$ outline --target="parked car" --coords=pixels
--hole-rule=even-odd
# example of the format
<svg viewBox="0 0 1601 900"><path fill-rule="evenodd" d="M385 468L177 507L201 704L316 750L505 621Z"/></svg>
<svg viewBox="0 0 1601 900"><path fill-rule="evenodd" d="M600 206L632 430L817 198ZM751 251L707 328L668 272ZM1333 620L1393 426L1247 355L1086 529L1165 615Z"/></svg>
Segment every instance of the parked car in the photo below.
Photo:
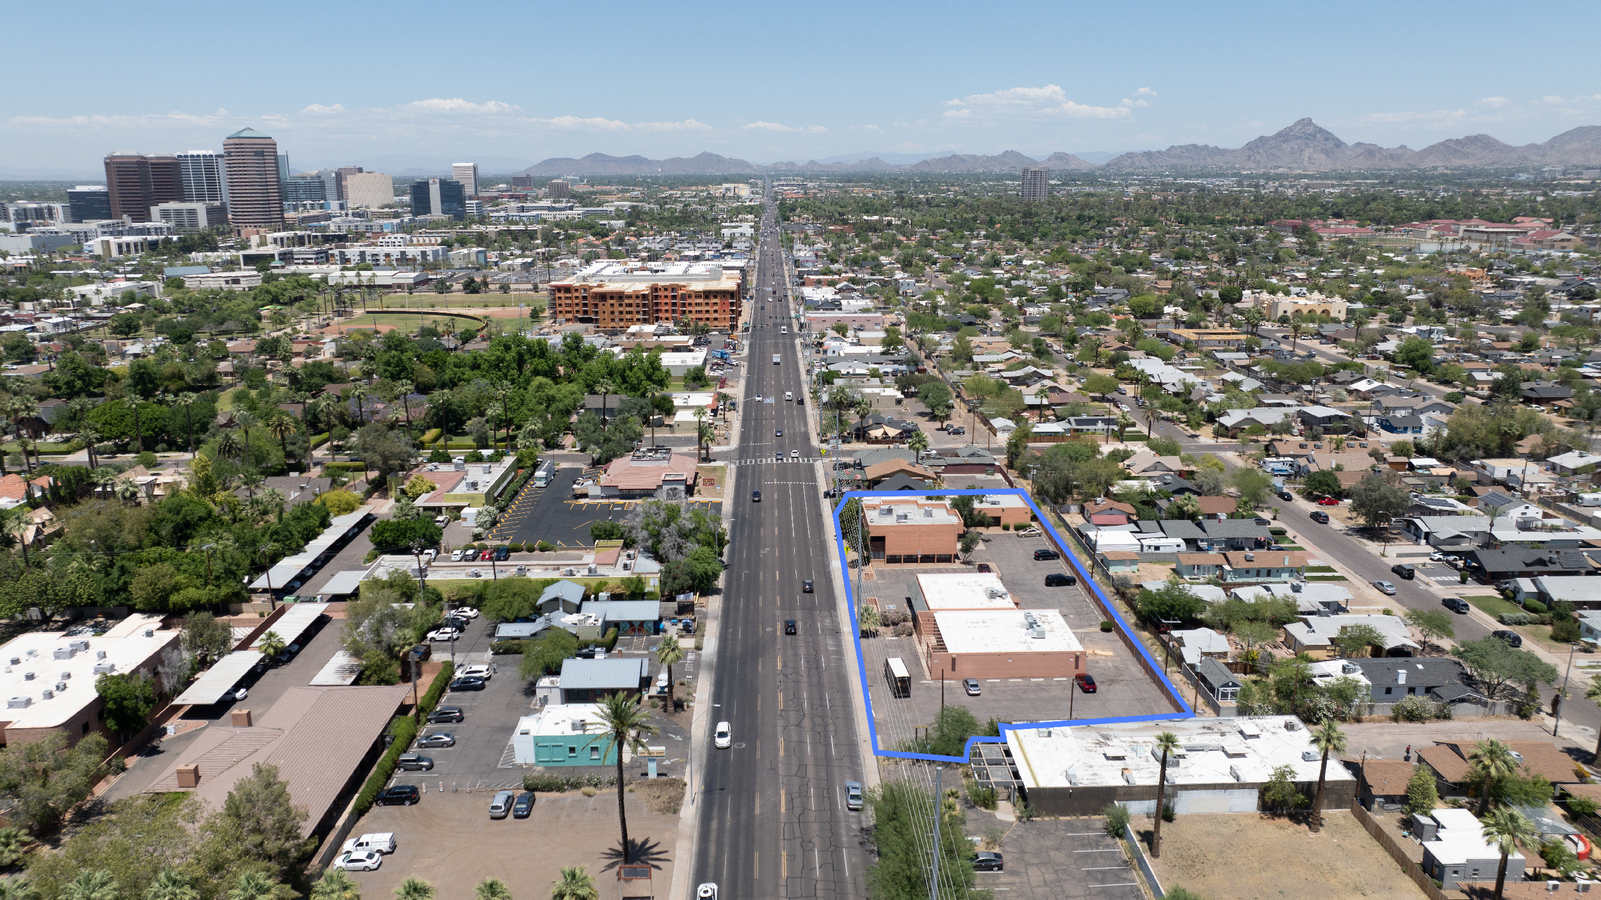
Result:
<svg viewBox="0 0 1601 900"><path fill-rule="evenodd" d="M490 680L492 676L489 666L481 664L467 665L457 670L455 674L457 678L466 677L475 677Z"/></svg>
<svg viewBox="0 0 1601 900"><path fill-rule="evenodd" d="M535 803L535 794L532 792L523 792L518 795L512 806L512 816L515 818L527 818L531 815L532 809Z"/></svg>
<svg viewBox="0 0 1601 900"><path fill-rule="evenodd" d="M444 748L453 747L456 742L454 735L447 733L434 733L418 739L415 746L419 748Z"/></svg>
<svg viewBox="0 0 1601 900"><path fill-rule="evenodd" d="M731 726L727 721L717 722L714 734L714 746L718 749L727 749L731 747Z"/></svg>
<svg viewBox="0 0 1601 900"><path fill-rule="evenodd" d="M863 789L860 783L853 781L845 781L846 801L847 810L858 811L862 809L864 804Z"/></svg>
<svg viewBox="0 0 1601 900"><path fill-rule="evenodd" d="M1033 553L1033 560L1040 561L1056 560L1060 559L1060 553L1052 549L1036 549Z"/></svg>
<svg viewBox="0 0 1601 900"><path fill-rule="evenodd" d="M450 561L455 562L462 562L465 551L459 548L451 552Z"/></svg>
<svg viewBox="0 0 1601 900"><path fill-rule="evenodd" d="M979 681L974 678L964 678L963 683L965 691L968 696L981 696L981 687Z"/></svg>
<svg viewBox="0 0 1601 900"><path fill-rule="evenodd" d="M497 561L505 561L509 558L510 552L509 547L503 546L496 547L495 549L493 558Z"/></svg>
<svg viewBox="0 0 1601 900"><path fill-rule="evenodd" d="M1404 579L1411 580L1415 579L1416 570L1412 565L1398 563L1392 566L1391 571L1395 574Z"/></svg>
<svg viewBox="0 0 1601 900"><path fill-rule="evenodd" d="M1450 561L1454 558L1442 552L1437 551L1430 554L1429 560L1435 562L1445 562Z"/></svg>
<svg viewBox="0 0 1601 900"><path fill-rule="evenodd" d="M1491 632L1491 636L1501 640L1513 648L1521 648L1522 640L1521 636L1516 633L1509 630L1502 629Z"/></svg>
<svg viewBox="0 0 1601 900"><path fill-rule="evenodd" d="M1456 613L1461 614L1465 614L1469 612L1471 607L1466 601L1460 598L1449 597L1442 600L1442 605Z"/></svg>
<svg viewBox="0 0 1601 900"><path fill-rule="evenodd" d="M1325 497L1317 501L1317 504L1321 506L1339 506L1340 501L1332 497Z"/></svg>
<svg viewBox="0 0 1601 900"><path fill-rule="evenodd" d="M354 851L340 854L332 865L332 868L347 871L370 871L378 869L382 863L382 855L374 851Z"/></svg>
<svg viewBox="0 0 1601 900"><path fill-rule="evenodd" d="M1375 580L1372 585L1385 595L1395 595L1397 592L1396 587L1390 582L1386 580Z"/></svg>
<svg viewBox="0 0 1601 900"><path fill-rule="evenodd" d="M797 622L793 619L787 619L784 623L784 633L787 635L793 635L797 634Z"/></svg>
<svg viewBox="0 0 1601 900"><path fill-rule="evenodd" d="M493 819L504 819L510 812L515 796L512 791L499 791L493 796L489 809L489 816Z"/></svg>
<svg viewBox="0 0 1601 900"><path fill-rule="evenodd" d="M1081 673L1074 676L1074 680L1082 692L1088 694L1097 693L1097 685L1093 676L1087 673Z"/></svg>
<svg viewBox="0 0 1601 900"><path fill-rule="evenodd" d="M449 690L454 691L481 691L485 689L487 683L483 678L469 677L455 679L450 682Z"/></svg>
<svg viewBox="0 0 1601 900"><path fill-rule="evenodd" d="M491 561L494 557L494 551L486 549L479 554L479 561Z"/></svg>
<svg viewBox="0 0 1601 900"><path fill-rule="evenodd" d="M1000 872L1004 870L1004 861L1001 853L990 851L981 851L976 854L973 865L974 872Z"/></svg>
<svg viewBox="0 0 1601 900"><path fill-rule="evenodd" d="M959 435L965 434L965 426L952 426L947 429L947 433Z"/></svg>
<svg viewBox="0 0 1601 900"><path fill-rule="evenodd" d="M347 840L340 850L345 853L370 851L380 853L395 853L397 846L393 833L368 833Z"/></svg>
<svg viewBox="0 0 1601 900"><path fill-rule="evenodd" d="M1068 586L1076 583L1076 578L1072 575L1060 573L1052 573L1045 576L1044 582L1045 586Z"/></svg>
<svg viewBox="0 0 1601 900"><path fill-rule="evenodd" d="M442 706L437 708L427 716L427 723L432 724L459 723L465 720L462 708L458 706Z"/></svg>
<svg viewBox="0 0 1601 900"><path fill-rule="evenodd" d="M1327 524L1330 522L1330 518L1327 513L1321 510L1314 510L1309 514L1312 520L1321 524Z"/></svg>
<svg viewBox="0 0 1601 900"><path fill-rule="evenodd" d="M397 759L395 768L406 771L427 771L433 769L434 763L433 758L414 753L406 753L400 755Z"/></svg>
<svg viewBox="0 0 1601 900"><path fill-rule="evenodd" d="M993 573L993 567L988 563L978 563L976 569L976 571L980 573Z"/></svg>
<svg viewBox="0 0 1601 900"><path fill-rule="evenodd" d="M442 627L430 632L426 635L426 640L430 642L441 641L448 641L453 642L459 639L462 632L458 629L450 627Z"/></svg>
<svg viewBox="0 0 1601 900"><path fill-rule="evenodd" d="M408 806L416 804L420 798L420 789L415 785L393 785L380 792L375 800L376 804L381 806L396 805L403 805Z"/></svg>

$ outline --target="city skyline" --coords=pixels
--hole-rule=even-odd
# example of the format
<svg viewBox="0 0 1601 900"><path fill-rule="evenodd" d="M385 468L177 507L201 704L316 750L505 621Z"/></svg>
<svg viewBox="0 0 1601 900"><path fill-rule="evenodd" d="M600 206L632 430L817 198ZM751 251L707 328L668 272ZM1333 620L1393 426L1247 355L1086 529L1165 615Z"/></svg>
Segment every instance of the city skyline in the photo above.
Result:
<svg viewBox="0 0 1601 900"><path fill-rule="evenodd" d="M1506 65L1505 58L1533 52L1548 40L1552 23L1596 21L1594 6L1557 3L1546 17L1511 17L1486 4L1459 4L1447 20L1428 9L1345 5L1337 18L1313 10L1238 3L1226 14L1173 4L1158 7L1133 30L1114 10L1023 3L986 10L987 27L972 28L970 9L937 4L910 17L906 6L819 7L814 19L796 21L779 13L703 3L692 16L641 5L610 20L608 33L580 41L542 39L537 67L516 54L474 54L472 64L443 69L397 62L375 73L368 62L333 55L282 20L248 23L282 60L272 78L167 79L131 97L108 97L96 73L59 72L50 89L13 97L0 141L0 177L88 177L110 152L168 153L219 148L223 136L248 127L274 135L300 171L352 163L401 169L384 158L480 160L485 175L550 158L600 153L660 158L710 152L763 164L875 153L927 156L951 153L1119 153L1193 142L1233 147L1307 115L1347 140L1418 148L1441 139L1483 133L1513 145L1543 141L1573 127L1601 122L1601 96L1554 67ZM772 58L781 62L753 79L713 74L666 80L650 69L651 45L710 41L732 60ZM227 68L244 11L207 9L204 15L179 16L170 39L186 47L196 65ZM75 36L83 48L111 48L158 26L114 13ZM470 22L526 22L526 9L482 3L468 8ZM364 14L320 9L330 34L346 33ZM18 32L52 28L43 9L18 10ZM1017 53L1023 27L1045 37L1038 52ZM399 3L396 20L430 13L421 4ZM1495 79L1466 77L1495 57ZM1489 46L1482 22L1498 18Z"/></svg>

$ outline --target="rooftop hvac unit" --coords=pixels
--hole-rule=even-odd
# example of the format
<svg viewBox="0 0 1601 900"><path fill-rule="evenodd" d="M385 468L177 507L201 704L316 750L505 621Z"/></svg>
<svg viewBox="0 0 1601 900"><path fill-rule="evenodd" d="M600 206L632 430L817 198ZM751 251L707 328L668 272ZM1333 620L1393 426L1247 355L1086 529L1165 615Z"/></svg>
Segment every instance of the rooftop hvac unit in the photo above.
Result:
<svg viewBox="0 0 1601 900"><path fill-rule="evenodd" d="M54 689L56 693L63 693L67 688L67 682L63 681L55 683Z"/></svg>
<svg viewBox="0 0 1601 900"><path fill-rule="evenodd" d="M1302 760L1306 762L1317 762L1320 758L1318 753L1313 750L1304 750L1301 755Z"/></svg>
<svg viewBox="0 0 1601 900"><path fill-rule="evenodd" d="M89 641L85 639L78 639L69 643L69 646L74 650L84 652L88 651L90 647Z"/></svg>
<svg viewBox="0 0 1601 900"><path fill-rule="evenodd" d="M69 647L58 647L53 652L53 658L59 660L71 660L76 655L76 651Z"/></svg>
<svg viewBox="0 0 1601 900"><path fill-rule="evenodd" d="M1133 786L1137 783L1132 769L1126 768L1121 770L1122 777L1126 784Z"/></svg>
<svg viewBox="0 0 1601 900"><path fill-rule="evenodd" d="M1406 673L1404 669L1397 669L1396 682L1398 684L1406 684Z"/></svg>
<svg viewBox="0 0 1601 900"><path fill-rule="evenodd" d="M64 681L71 679L71 673L67 671L60 672L60 679Z"/></svg>
<svg viewBox="0 0 1601 900"><path fill-rule="evenodd" d="M31 706L32 699L29 697L13 697L8 699L7 704L7 709L25 709Z"/></svg>
<svg viewBox="0 0 1601 900"><path fill-rule="evenodd" d="M54 698L54 691L47 689L42 692L42 700L49 700Z"/></svg>
<svg viewBox="0 0 1601 900"><path fill-rule="evenodd" d="M1292 592L1300 592L1304 590L1305 582L1293 581L1289 583Z"/></svg>
<svg viewBox="0 0 1601 900"><path fill-rule="evenodd" d="M115 663L105 662L95 664L93 668L93 673L97 675L114 673L116 669Z"/></svg>
<svg viewBox="0 0 1601 900"><path fill-rule="evenodd" d="M9 665L15 666L20 665L22 661L20 657L11 657L9 661Z"/></svg>
<svg viewBox="0 0 1601 900"><path fill-rule="evenodd" d="M1254 553L1246 552L1244 557L1246 562L1254 562Z"/></svg>
<svg viewBox="0 0 1601 900"><path fill-rule="evenodd" d="M1043 640L1047 636L1044 628L1036 626L1036 627L1029 629L1029 636L1033 639Z"/></svg>
<svg viewBox="0 0 1601 900"><path fill-rule="evenodd" d="M153 638L154 634L154 629L146 629L143 633L144 638Z"/></svg>
<svg viewBox="0 0 1601 900"><path fill-rule="evenodd" d="M1298 720L1290 718L1285 721L1285 726L1286 731L1298 731L1301 726Z"/></svg>
<svg viewBox="0 0 1601 900"><path fill-rule="evenodd" d="M104 660L107 655L106 651L100 650L102 651L96 651L96 660Z"/></svg>
<svg viewBox="0 0 1601 900"><path fill-rule="evenodd" d="M35 673L30 671L24 673L24 681L33 681L35 678Z"/></svg>
<svg viewBox="0 0 1601 900"><path fill-rule="evenodd" d="M1353 675L1359 673L1361 668L1353 662L1347 661L1342 663L1341 671L1343 675Z"/></svg>
<svg viewBox="0 0 1601 900"><path fill-rule="evenodd" d="M925 518L930 518L930 519L934 517L934 510L931 508L926 508L923 510Z"/></svg>
<svg viewBox="0 0 1601 900"><path fill-rule="evenodd" d="M1237 766L1229 766L1229 775L1237 782L1243 782L1244 778L1242 773Z"/></svg>
<svg viewBox="0 0 1601 900"><path fill-rule="evenodd" d="M482 473L487 475L492 473L492 464L484 464L482 467Z"/></svg>
<svg viewBox="0 0 1601 900"><path fill-rule="evenodd" d="M28 649L25 654L26 657L31 659L38 656L38 649Z"/></svg>

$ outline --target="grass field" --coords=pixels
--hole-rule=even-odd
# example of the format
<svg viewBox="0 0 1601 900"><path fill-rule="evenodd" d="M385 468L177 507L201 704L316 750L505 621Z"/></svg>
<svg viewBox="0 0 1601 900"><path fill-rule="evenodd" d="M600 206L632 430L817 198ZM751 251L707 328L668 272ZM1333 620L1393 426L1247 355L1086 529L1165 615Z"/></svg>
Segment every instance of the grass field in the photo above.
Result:
<svg viewBox="0 0 1601 900"><path fill-rule="evenodd" d="M454 332L463 326L476 327L479 323L479 319L467 317L463 314L445 314L381 312L375 312L359 313L351 318L339 320L338 327L343 331L362 329L370 329L375 326L381 328L392 328L407 333L413 333L424 324L431 324L437 326L447 326Z"/></svg>
<svg viewBox="0 0 1601 900"><path fill-rule="evenodd" d="M1524 612L1523 608L1496 595L1481 595L1479 596L1465 596L1464 599L1477 608L1496 618L1505 613L1520 613Z"/></svg>

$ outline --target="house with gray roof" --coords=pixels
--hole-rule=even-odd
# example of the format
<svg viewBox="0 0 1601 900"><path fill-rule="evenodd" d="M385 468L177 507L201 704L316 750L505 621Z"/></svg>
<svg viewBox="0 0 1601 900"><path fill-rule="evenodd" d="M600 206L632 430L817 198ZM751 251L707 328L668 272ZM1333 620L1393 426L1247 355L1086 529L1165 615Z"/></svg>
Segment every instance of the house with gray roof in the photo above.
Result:
<svg viewBox="0 0 1601 900"><path fill-rule="evenodd" d="M1227 550L1253 550L1266 548L1271 539L1269 526L1257 524L1254 519L1203 519L1198 526L1204 534L1207 546L1202 548L1215 552Z"/></svg>
<svg viewBox="0 0 1601 900"><path fill-rule="evenodd" d="M1478 696L1463 685L1467 678L1465 667L1458 661L1448 657L1407 657L1403 658L1358 658L1344 661L1359 669L1371 685L1371 703L1393 703L1407 696L1421 696L1436 702L1459 702L1466 696Z"/></svg>
<svg viewBox="0 0 1601 900"><path fill-rule="evenodd" d="M584 659L574 658L564 660L558 681L563 703L599 703L607 696L618 693L633 697L646 690L650 681L649 660L643 657L635 658Z"/></svg>
<svg viewBox="0 0 1601 900"><path fill-rule="evenodd" d="M1428 545L1443 550L1466 550L1480 545L1488 538L1492 520L1488 517L1476 515L1411 516L1400 521L1400 531L1415 543Z"/></svg>
<svg viewBox="0 0 1601 900"><path fill-rule="evenodd" d="M548 586L542 593L538 602L538 607L541 614L549 614L555 612L563 612L567 613L578 612L586 591L582 585L572 581L562 580Z"/></svg>

